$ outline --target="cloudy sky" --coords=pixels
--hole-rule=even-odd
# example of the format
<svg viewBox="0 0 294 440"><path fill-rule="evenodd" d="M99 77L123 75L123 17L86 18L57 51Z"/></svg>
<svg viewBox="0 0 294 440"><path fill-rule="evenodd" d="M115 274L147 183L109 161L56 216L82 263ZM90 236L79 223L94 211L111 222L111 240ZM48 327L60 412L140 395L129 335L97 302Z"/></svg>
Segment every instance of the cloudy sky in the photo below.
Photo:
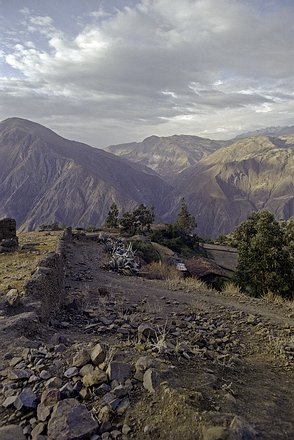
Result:
<svg viewBox="0 0 294 440"><path fill-rule="evenodd" d="M212 138L227 139L245 131L267 126L294 125L294 0L37 0L0 0L0 119L17 116L40 122L67 137L101 147L111 144L139 140L151 135L193 134Z"/></svg>

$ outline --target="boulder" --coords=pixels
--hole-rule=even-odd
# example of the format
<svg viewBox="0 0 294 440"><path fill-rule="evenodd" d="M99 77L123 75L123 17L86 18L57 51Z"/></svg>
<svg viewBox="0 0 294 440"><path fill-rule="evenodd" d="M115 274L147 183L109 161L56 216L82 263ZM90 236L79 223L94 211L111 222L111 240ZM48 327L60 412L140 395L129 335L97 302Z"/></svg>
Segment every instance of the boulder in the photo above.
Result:
<svg viewBox="0 0 294 440"><path fill-rule="evenodd" d="M31 388L24 388L18 396L14 403L15 408L19 410L28 410L33 409L37 407L38 399L36 395Z"/></svg>
<svg viewBox="0 0 294 440"><path fill-rule="evenodd" d="M132 367L130 364L114 361L112 363L111 361L107 369L107 374L110 380L116 380L120 383L121 383L128 379L132 376Z"/></svg>
<svg viewBox="0 0 294 440"><path fill-rule="evenodd" d="M80 404L76 399L66 399L59 402L54 406L52 415L48 424L48 440L77 440L87 438L94 434L98 427L98 423L84 405Z"/></svg>
<svg viewBox="0 0 294 440"><path fill-rule="evenodd" d="M83 384L85 387L89 387L95 385L100 385L105 382L107 381L107 374L102 370L96 368L93 372L90 373L85 375L82 380Z"/></svg>

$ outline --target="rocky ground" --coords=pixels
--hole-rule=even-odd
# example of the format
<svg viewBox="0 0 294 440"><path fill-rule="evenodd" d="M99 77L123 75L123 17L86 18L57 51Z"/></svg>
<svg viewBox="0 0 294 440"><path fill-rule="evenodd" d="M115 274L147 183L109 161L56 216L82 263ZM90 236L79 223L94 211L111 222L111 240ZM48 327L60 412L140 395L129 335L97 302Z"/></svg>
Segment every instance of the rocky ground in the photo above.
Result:
<svg viewBox="0 0 294 440"><path fill-rule="evenodd" d="M103 439L222 440L255 439L278 440L294 438L294 369L293 310L289 305L272 303L240 296L231 296L191 286L183 282L173 283L119 275L101 269L108 257L97 240L74 240L69 246L67 257L66 305L58 314L39 327L37 335L23 329L25 335L13 340L13 334L1 335L1 382L2 406L0 412L0 440L32 439L36 440Z"/></svg>

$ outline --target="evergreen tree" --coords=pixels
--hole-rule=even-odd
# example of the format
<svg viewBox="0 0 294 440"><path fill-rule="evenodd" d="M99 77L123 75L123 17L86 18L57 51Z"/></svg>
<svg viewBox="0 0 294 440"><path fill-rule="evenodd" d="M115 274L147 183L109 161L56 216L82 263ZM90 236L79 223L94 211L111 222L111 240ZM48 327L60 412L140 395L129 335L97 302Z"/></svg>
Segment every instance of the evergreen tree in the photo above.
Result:
<svg viewBox="0 0 294 440"><path fill-rule="evenodd" d="M133 212L133 216L134 226L137 232L143 233L145 230L150 231L151 224L152 224L155 218L154 209L154 207L148 207L143 204L140 204Z"/></svg>
<svg viewBox="0 0 294 440"><path fill-rule="evenodd" d="M105 222L105 226L109 228L117 228L118 226L118 218L119 212L116 203L112 203L112 204L106 218Z"/></svg>
<svg viewBox="0 0 294 440"><path fill-rule="evenodd" d="M235 275L235 280L242 290L247 292L254 296L260 296L269 291L288 297L293 296L293 269L291 264L290 255L288 251L285 247L284 235L281 227L270 212L266 210L251 214L247 221L243 222L235 232L235 236L238 243L239 261Z"/></svg>
<svg viewBox="0 0 294 440"><path fill-rule="evenodd" d="M193 216L189 213L188 208L186 202L184 198L182 198L180 211L177 218L176 222L176 226L181 230L188 234L191 234L197 226L197 224L194 216Z"/></svg>
<svg viewBox="0 0 294 440"><path fill-rule="evenodd" d="M134 223L134 218L132 213L130 212L125 212L122 217L119 221L119 224L122 230L122 232L126 232L129 234L133 235L136 231L136 229Z"/></svg>

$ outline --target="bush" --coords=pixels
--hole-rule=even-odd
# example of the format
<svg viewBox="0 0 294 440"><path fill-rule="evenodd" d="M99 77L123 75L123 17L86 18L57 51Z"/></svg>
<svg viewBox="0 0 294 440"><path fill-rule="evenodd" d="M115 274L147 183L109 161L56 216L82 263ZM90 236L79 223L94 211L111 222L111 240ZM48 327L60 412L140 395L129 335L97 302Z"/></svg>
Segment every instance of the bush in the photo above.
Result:
<svg viewBox="0 0 294 440"><path fill-rule="evenodd" d="M160 256L158 252L153 248L152 244L147 242L141 241L135 241L133 242L132 243L134 252L135 250L136 252L136 256L145 261L147 264L160 261Z"/></svg>

